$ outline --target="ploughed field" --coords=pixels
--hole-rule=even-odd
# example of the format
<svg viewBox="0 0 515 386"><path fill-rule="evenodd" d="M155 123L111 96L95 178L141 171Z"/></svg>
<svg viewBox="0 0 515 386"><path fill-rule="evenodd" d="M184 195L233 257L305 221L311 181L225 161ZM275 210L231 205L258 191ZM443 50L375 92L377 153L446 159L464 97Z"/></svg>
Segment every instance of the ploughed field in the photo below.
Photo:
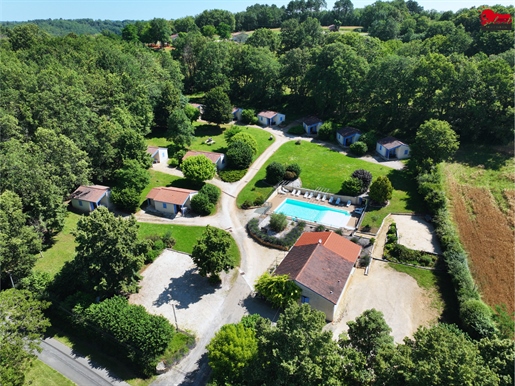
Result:
<svg viewBox="0 0 515 386"><path fill-rule="evenodd" d="M461 242L469 256L470 268L475 281L479 288L484 301L491 306L505 303L509 312L514 312L514 295L515 291L514 276L515 259L514 252L515 198L515 191L513 187L513 171L497 170L497 178L485 178L486 174L493 171L484 171L480 168L472 172L457 164L447 164L445 169L446 187L447 194L452 203L450 208L453 220L457 226Z"/></svg>

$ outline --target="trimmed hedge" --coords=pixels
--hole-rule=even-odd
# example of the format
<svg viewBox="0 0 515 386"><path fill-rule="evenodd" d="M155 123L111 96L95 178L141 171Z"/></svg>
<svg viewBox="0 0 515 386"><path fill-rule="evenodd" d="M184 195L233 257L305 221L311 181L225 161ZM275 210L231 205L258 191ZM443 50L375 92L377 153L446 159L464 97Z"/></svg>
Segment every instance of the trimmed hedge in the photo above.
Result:
<svg viewBox="0 0 515 386"><path fill-rule="evenodd" d="M444 250L443 257L446 264L454 286L460 307L460 318L463 329L468 332L470 336L476 339L492 336L496 329L491 313L485 311L490 308L481 301L480 295L475 284L468 265L468 257L460 242L458 233L452 221L448 208L448 201L444 191L443 178L440 164L430 172L417 176L419 194L423 195L426 202L435 215L434 220L437 234Z"/></svg>
<svg viewBox="0 0 515 386"><path fill-rule="evenodd" d="M232 183L230 182L235 182L241 180L244 176L247 173L248 169L236 170L227 169L225 170L221 170L217 173L222 181Z"/></svg>
<svg viewBox="0 0 515 386"><path fill-rule="evenodd" d="M270 236L259 228L259 220L256 218L254 218L249 221L247 225L247 229L249 233L255 240L264 245L283 250L287 250L294 245L304 230L306 223L301 221L289 232L282 238L279 238L274 236Z"/></svg>

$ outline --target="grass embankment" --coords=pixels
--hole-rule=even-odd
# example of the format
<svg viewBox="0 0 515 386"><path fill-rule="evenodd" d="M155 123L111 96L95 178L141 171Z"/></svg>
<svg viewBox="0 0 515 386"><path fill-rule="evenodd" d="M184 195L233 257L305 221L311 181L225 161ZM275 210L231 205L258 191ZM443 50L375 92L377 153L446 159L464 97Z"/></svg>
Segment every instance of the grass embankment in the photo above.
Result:
<svg viewBox="0 0 515 386"><path fill-rule="evenodd" d="M407 177L405 172L397 170L344 155L323 145L302 141L299 146L293 140L282 146L272 155L255 176L244 188L237 197L237 202L239 206L246 200L252 201L260 194L267 198L274 188L264 181L266 174L266 166L275 161L285 164L298 163L302 170L300 177L302 181L302 187L310 189L323 188L328 189L331 194L340 194L343 180L347 178L357 169L364 169L371 172L374 179L380 176L388 176L394 188L393 196L388 206L383 208L370 208L366 214L362 226L368 225L372 228L378 228L386 215L392 212L420 212L424 210L423 200L417 192L416 181Z"/></svg>
<svg viewBox="0 0 515 386"><path fill-rule="evenodd" d="M515 215L515 190L513 186L515 179L513 157L486 148L464 149L460 150L456 158L459 162L444 164L444 170L446 194L450 201L450 212L459 234L460 240L468 254L472 276L477 284L484 301L492 307L498 304L506 304L509 312L515 312L515 284L513 280L513 269L515 262L513 251L513 235Z"/></svg>
<svg viewBox="0 0 515 386"><path fill-rule="evenodd" d="M448 323L458 323L459 318L458 311L459 307L457 301L449 274L444 270L430 270L413 267L400 264L391 263L387 264L396 271L405 273L414 278L417 282L418 286L428 291L429 295L432 300L432 306L440 312L440 316L439 320Z"/></svg>
<svg viewBox="0 0 515 386"><path fill-rule="evenodd" d="M25 375L25 379L24 386L72 386L76 384L74 383L55 370L44 363L38 359L35 359L32 363L29 369Z"/></svg>

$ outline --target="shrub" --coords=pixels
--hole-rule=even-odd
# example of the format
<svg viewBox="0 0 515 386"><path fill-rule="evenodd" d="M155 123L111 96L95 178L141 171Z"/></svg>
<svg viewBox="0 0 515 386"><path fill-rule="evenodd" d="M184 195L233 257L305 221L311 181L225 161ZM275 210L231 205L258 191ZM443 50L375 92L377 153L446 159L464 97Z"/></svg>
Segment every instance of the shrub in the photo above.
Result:
<svg viewBox="0 0 515 386"><path fill-rule="evenodd" d="M359 244L359 239L357 237L353 237L349 240L352 242L356 244Z"/></svg>
<svg viewBox="0 0 515 386"><path fill-rule="evenodd" d="M285 172L285 167L281 164L277 162L273 162L267 166L266 169L266 175L265 179L269 184L274 185L281 181L283 179Z"/></svg>
<svg viewBox="0 0 515 386"><path fill-rule="evenodd" d="M239 132L236 134L227 142L229 146L233 143L238 141L243 142L247 144L251 147L253 155L257 154L258 147L256 139L250 134L247 132Z"/></svg>
<svg viewBox="0 0 515 386"><path fill-rule="evenodd" d="M256 198L254 200L253 204L256 206L260 206L264 204L265 200L264 196L262 194L258 194Z"/></svg>
<svg viewBox="0 0 515 386"><path fill-rule="evenodd" d="M231 183L234 182L241 180L246 173L247 173L248 169L237 170L233 170L227 169L226 170L222 170L218 172L219 176L222 181Z"/></svg>
<svg viewBox="0 0 515 386"><path fill-rule="evenodd" d="M328 121L323 123L320 127L318 131L318 138L322 139L323 140L333 140L335 136L335 129L334 125L330 122L329 123Z"/></svg>
<svg viewBox="0 0 515 386"><path fill-rule="evenodd" d="M460 308L460 316L466 330L474 339L479 339L492 336L496 331L492 318L492 313L490 308L480 300L470 299L462 304Z"/></svg>
<svg viewBox="0 0 515 386"><path fill-rule="evenodd" d="M197 155L186 158L182 163L181 169L183 173L186 178L195 182L201 182L212 179L216 173L216 168L212 161L204 155Z"/></svg>
<svg viewBox="0 0 515 386"><path fill-rule="evenodd" d="M281 213L273 213L270 217L270 228L276 232L280 232L284 230L288 223L287 216Z"/></svg>
<svg viewBox="0 0 515 386"><path fill-rule="evenodd" d="M384 203L389 200L392 196L393 188L391 183L389 179L385 176L380 176L371 184L370 188L369 195L372 200L378 203Z"/></svg>
<svg viewBox="0 0 515 386"><path fill-rule="evenodd" d="M357 156L362 156L368 151L368 147L367 146L364 142L358 141L350 145L350 151Z"/></svg>
<svg viewBox="0 0 515 386"><path fill-rule="evenodd" d="M172 157L178 161L178 165L181 165L182 163L183 158L185 155L187 151L183 149L176 151L175 153Z"/></svg>
<svg viewBox="0 0 515 386"><path fill-rule="evenodd" d="M228 162L228 166L233 169L241 170L243 169L247 169L252 162L253 156L253 151L249 144L241 141L233 141L227 150L226 157Z"/></svg>
<svg viewBox="0 0 515 386"><path fill-rule="evenodd" d="M261 276L259 277L255 285L256 291L266 298L274 307L286 307L291 302L298 301L302 292L301 288L290 279L288 275L281 275L273 276L266 272Z"/></svg>
<svg viewBox="0 0 515 386"><path fill-rule="evenodd" d="M210 201L209 197L207 195L200 193L199 193L192 197L191 202L191 207L194 212L202 216L209 215L214 208L214 206Z"/></svg>
<svg viewBox="0 0 515 386"><path fill-rule="evenodd" d="M239 126L231 126L231 127L227 129L224 131L224 135L225 139L228 144L230 143L232 138L237 134L241 132L242 132L243 129Z"/></svg>
<svg viewBox="0 0 515 386"><path fill-rule="evenodd" d="M351 176L352 177L359 179L361 181L362 185L361 193L365 193L368 189L372 181L372 175L369 171L362 169L358 169L353 172Z"/></svg>
<svg viewBox="0 0 515 386"><path fill-rule="evenodd" d="M127 188L119 189L118 187L114 187L111 192L111 199L114 204L121 209L129 212L134 213L140 204L140 195L136 189L128 187Z"/></svg>
<svg viewBox="0 0 515 386"><path fill-rule="evenodd" d="M352 177L345 179L342 184L341 193L345 195L354 196L356 196L360 194L363 189L362 186L362 181L356 178Z"/></svg>
<svg viewBox="0 0 515 386"><path fill-rule="evenodd" d="M250 109L244 109L242 112L242 116L241 121L246 124L256 124L258 123L258 119L254 110Z"/></svg>
<svg viewBox="0 0 515 386"><path fill-rule="evenodd" d="M359 259L359 266L362 267L367 267L370 263L371 259L370 255L365 255Z"/></svg>
<svg viewBox="0 0 515 386"><path fill-rule="evenodd" d="M294 172L290 171L286 171L284 175L284 179L287 180L294 180L298 177L297 176Z"/></svg>
<svg viewBox="0 0 515 386"><path fill-rule="evenodd" d="M162 237L162 239L164 243L167 248L171 248L175 245L176 241L172 236L172 235L171 231L167 231Z"/></svg>
<svg viewBox="0 0 515 386"><path fill-rule="evenodd" d="M292 127L287 131L288 134L297 135L301 135L305 134L305 130L303 126L301 125L297 125Z"/></svg>
<svg viewBox="0 0 515 386"><path fill-rule="evenodd" d="M363 134L359 139L359 142L362 142L366 144L368 149L374 149L376 145L377 139L378 141L378 136L376 132L373 130Z"/></svg>
<svg viewBox="0 0 515 386"><path fill-rule="evenodd" d="M336 230L335 233L341 236L343 236L343 230L344 229L340 228Z"/></svg>
<svg viewBox="0 0 515 386"><path fill-rule="evenodd" d="M211 184L206 184L200 189L199 194L203 194L207 196L208 197L210 202L214 205L216 205L219 199L221 192L219 188Z"/></svg>
<svg viewBox="0 0 515 386"><path fill-rule="evenodd" d="M323 225L319 225L315 228L315 232L323 232L325 231L325 227Z"/></svg>
<svg viewBox="0 0 515 386"><path fill-rule="evenodd" d="M287 173L289 171L294 173L296 177L294 178L298 178L299 177L301 173L301 169L300 166L296 163L292 163L294 164L287 165L285 169Z"/></svg>
<svg viewBox="0 0 515 386"><path fill-rule="evenodd" d="M302 141L300 139L296 141L295 144L297 145L301 145Z"/></svg>
<svg viewBox="0 0 515 386"><path fill-rule="evenodd" d="M171 168L174 168L178 166L179 164L178 160L174 158L169 158L168 162L168 166Z"/></svg>
<svg viewBox="0 0 515 386"><path fill-rule="evenodd" d="M243 209L247 209L253 206L253 202L249 200L246 200L242 203L241 208Z"/></svg>

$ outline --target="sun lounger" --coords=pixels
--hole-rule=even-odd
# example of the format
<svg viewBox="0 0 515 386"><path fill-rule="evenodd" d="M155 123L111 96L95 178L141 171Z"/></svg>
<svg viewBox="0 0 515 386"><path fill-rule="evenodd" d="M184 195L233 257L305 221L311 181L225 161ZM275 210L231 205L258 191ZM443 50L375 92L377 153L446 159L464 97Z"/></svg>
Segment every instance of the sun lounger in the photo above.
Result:
<svg viewBox="0 0 515 386"><path fill-rule="evenodd" d="M335 197L331 196L328 202L330 204L334 203L333 202L334 198Z"/></svg>
<svg viewBox="0 0 515 386"><path fill-rule="evenodd" d="M296 189L292 189L294 190L290 193L293 195L297 194L296 193Z"/></svg>
<svg viewBox="0 0 515 386"><path fill-rule="evenodd" d="M322 199L323 202L325 202L327 198L327 195L324 195Z"/></svg>
<svg viewBox="0 0 515 386"><path fill-rule="evenodd" d="M313 197L313 193L312 191L308 197L308 199L312 199Z"/></svg>
<svg viewBox="0 0 515 386"><path fill-rule="evenodd" d="M356 213L361 214L364 210L364 208L356 208L355 211Z"/></svg>
<svg viewBox="0 0 515 386"><path fill-rule="evenodd" d="M289 190L281 186L281 191L285 193L289 193Z"/></svg>
<svg viewBox="0 0 515 386"><path fill-rule="evenodd" d="M320 200L321 196L321 194L319 193L316 198L316 200Z"/></svg>
<svg viewBox="0 0 515 386"><path fill-rule="evenodd" d="M307 190L304 195L304 199L305 197L307 199L309 195L309 193Z"/></svg>
<svg viewBox="0 0 515 386"><path fill-rule="evenodd" d="M345 206L348 207L351 205L351 200L348 200Z"/></svg>
<svg viewBox="0 0 515 386"><path fill-rule="evenodd" d="M299 190L297 190L296 196L300 196L301 194L300 188Z"/></svg>
<svg viewBox="0 0 515 386"><path fill-rule="evenodd" d="M337 198L336 203L335 201L335 205L339 205L340 203L340 198Z"/></svg>

